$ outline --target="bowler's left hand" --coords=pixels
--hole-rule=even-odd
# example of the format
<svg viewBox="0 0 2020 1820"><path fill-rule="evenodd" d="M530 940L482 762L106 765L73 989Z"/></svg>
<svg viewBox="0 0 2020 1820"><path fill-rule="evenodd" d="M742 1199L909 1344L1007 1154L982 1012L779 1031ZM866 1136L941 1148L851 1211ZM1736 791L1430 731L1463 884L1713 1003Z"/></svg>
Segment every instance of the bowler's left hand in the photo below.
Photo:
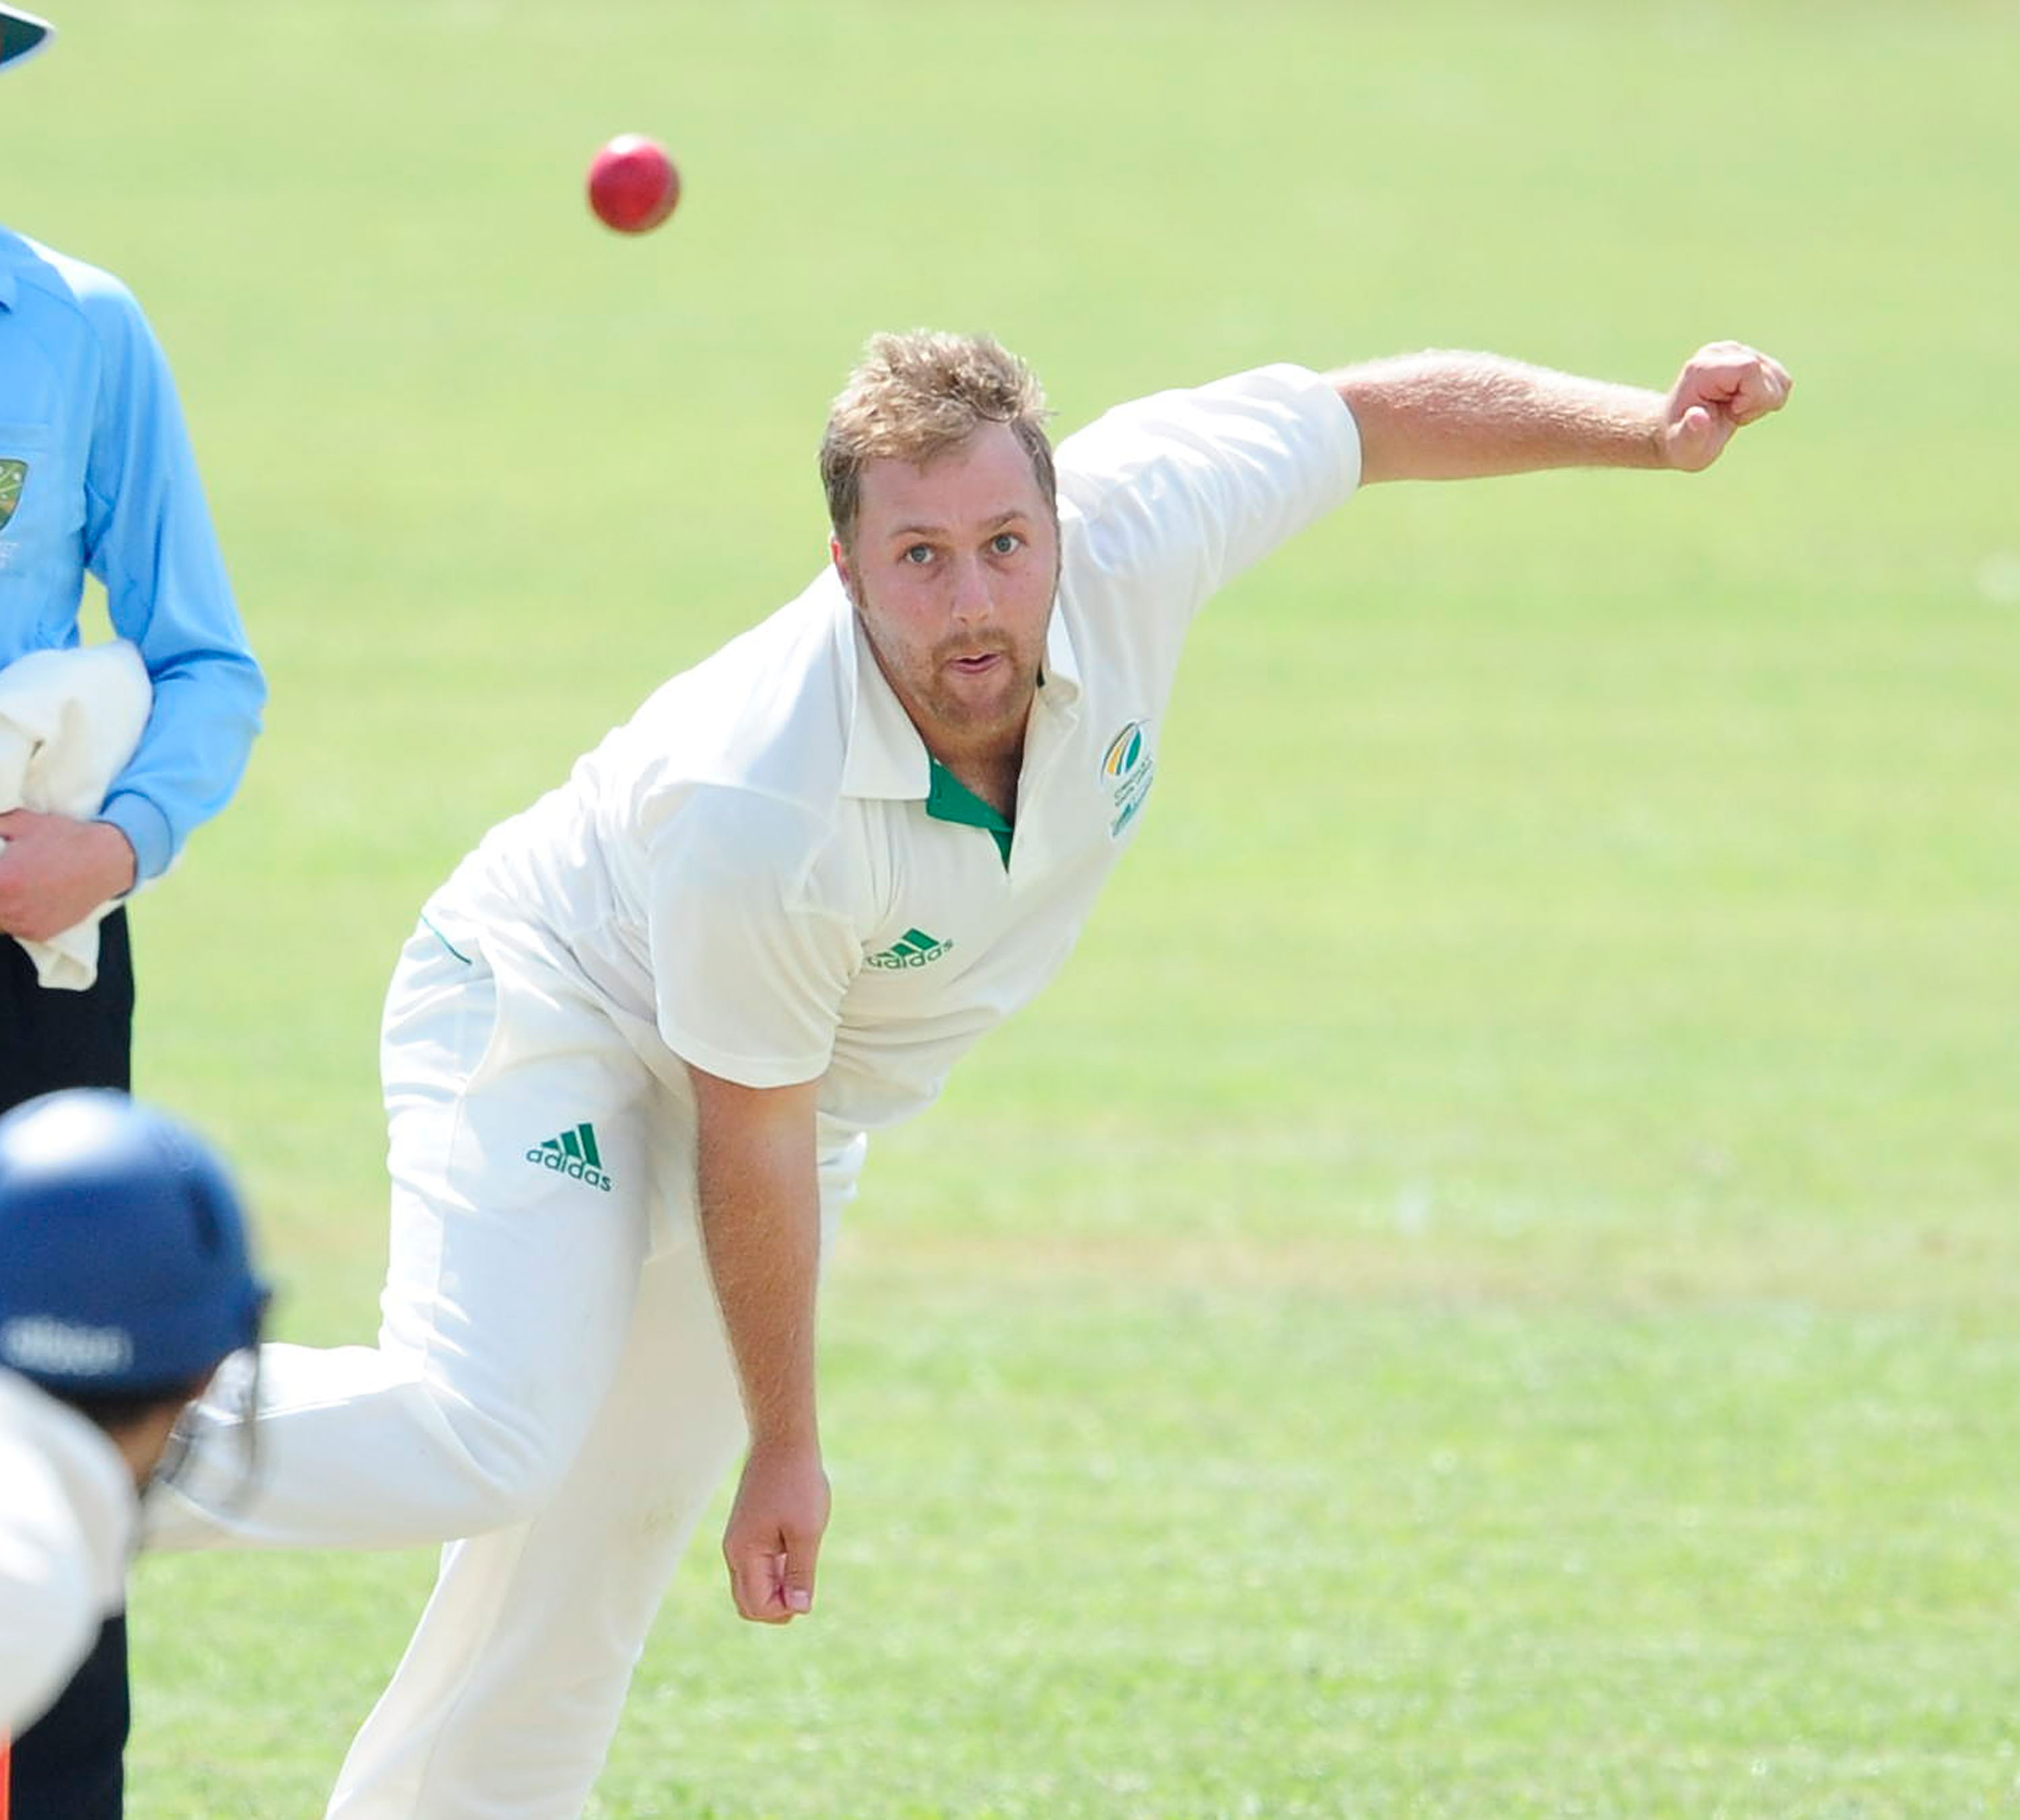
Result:
<svg viewBox="0 0 2020 1820"><path fill-rule="evenodd" d="M1700 471L1717 460L1737 430L1781 409L1789 399L1793 380L1777 361L1744 344L1728 341L1706 345L1688 361L1666 400L1662 431L1662 449L1669 467L1687 471Z"/></svg>
<svg viewBox="0 0 2020 1820"><path fill-rule="evenodd" d="M0 815L0 932L26 941L47 941L82 921L100 906L133 889L137 867L133 848L120 830L111 823L16 809Z"/></svg>

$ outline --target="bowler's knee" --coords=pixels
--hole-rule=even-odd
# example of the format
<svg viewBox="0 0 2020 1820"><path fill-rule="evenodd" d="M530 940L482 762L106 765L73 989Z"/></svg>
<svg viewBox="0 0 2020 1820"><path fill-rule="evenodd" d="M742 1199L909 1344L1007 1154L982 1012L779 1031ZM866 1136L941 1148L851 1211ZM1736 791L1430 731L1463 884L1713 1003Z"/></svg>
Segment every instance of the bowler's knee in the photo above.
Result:
<svg viewBox="0 0 2020 1820"><path fill-rule="evenodd" d="M463 1521L453 1535L474 1535L525 1521L550 1503L568 1472L579 1442L579 1436L529 1419L523 1412L489 1410L432 1389L428 1397L439 1442L448 1455L457 1483L455 1500Z"/></svg>

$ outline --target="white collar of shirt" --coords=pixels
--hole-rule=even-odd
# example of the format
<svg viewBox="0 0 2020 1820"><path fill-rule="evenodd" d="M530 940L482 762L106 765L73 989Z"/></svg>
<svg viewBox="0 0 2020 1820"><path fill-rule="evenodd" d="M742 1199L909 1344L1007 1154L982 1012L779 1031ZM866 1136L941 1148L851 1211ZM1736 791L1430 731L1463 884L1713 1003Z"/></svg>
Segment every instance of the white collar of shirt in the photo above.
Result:
<svg viewBox="0 0 2020 1820"><path fill-rule="evenodd" d="M853 691L850 731L841 786L843 795L863 798L925 801L929 793L929 757L919 733L883 674L845 591L837 586L837 646L846 685ZM1044 681L1034 713L1069 709L1077 701L1081 690L1079 665L1066 621L1055 600L1048 629Z"/></svg>

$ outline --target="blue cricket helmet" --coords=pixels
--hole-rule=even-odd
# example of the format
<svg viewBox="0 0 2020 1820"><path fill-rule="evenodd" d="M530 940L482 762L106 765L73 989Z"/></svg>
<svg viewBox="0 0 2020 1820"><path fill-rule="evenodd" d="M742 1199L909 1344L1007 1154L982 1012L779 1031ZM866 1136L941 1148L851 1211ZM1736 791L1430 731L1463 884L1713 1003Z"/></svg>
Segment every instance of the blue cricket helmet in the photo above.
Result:
<svg viewBox="0 0 2020 1820"><path fill-rule="evenodd" d="M220 1160L198 1137L173 1118L111 1089L72 1089L38 1097L0 1117L0 1364L59 1395L126 1395L169 1389L208 1377L227 1355L256 1343L270 1292L253 1270L240 1198Z"/></svg>
<svg viewBox="0 0 2020 1820"><path fill-rule="evenodd" d="M0 65L15 61L42 48L53 35L53 27L42 18L11 5L0 5Z"/></svg>

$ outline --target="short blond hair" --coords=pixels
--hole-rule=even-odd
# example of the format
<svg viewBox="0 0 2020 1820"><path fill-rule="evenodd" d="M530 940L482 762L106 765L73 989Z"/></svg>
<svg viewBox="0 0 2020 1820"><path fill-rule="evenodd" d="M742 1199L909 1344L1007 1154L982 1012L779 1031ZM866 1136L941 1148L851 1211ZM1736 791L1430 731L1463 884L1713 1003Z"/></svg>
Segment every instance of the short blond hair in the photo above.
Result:
<svg viewBox="0 0 2020 1820"><path fill-rule="evenodd" d="M960 335L922 329L874 336L832 409L820 449L819 464L832 528L845 548L852 547L859 508L861 474L870 460L894 458L921 466L963 443L986 423L1008 423L1026 452L1048 509L1056 510L1056 480L1051 442L1043 424L1049 413L1039 381L1024 361L986 335Z"/></svg>

